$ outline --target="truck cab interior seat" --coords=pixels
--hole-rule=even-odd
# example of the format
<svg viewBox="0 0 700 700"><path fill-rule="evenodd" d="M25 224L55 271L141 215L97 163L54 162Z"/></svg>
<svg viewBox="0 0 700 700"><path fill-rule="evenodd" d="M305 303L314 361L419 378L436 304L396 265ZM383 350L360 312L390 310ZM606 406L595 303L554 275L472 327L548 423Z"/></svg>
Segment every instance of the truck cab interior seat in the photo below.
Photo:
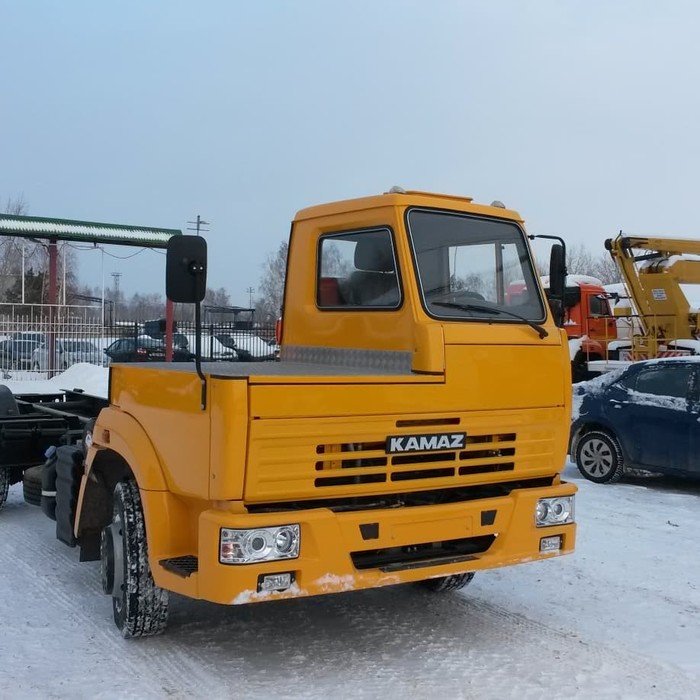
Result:
<svg viewBox="0 0 700 700"><path fill-rule="evenodd" d="M393 252L391 242L388 236L367 233L357 243L354 253L354 262L356 270L352 273L343 286L341 292L346 304L360 306L396 306L400 299L397 275L395 269Z"/></svg>
<svg viewBox="0 0 700 700"><path fill-rule="evenodd" d="M318 295L318 305L321 307L337 306L341 304L339 289L339 282L338 278L330 277L321 277L319 280Z"/></svg>

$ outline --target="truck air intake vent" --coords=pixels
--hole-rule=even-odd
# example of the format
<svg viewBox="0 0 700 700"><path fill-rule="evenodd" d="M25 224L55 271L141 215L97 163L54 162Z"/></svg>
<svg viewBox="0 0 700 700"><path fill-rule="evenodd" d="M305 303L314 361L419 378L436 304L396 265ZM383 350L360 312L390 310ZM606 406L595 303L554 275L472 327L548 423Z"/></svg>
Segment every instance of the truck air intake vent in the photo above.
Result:
<svg viewBox="0 0 700 700"><path fill-rule="evenodd" d="M401 420L396 421L396 428L423 426L436 426L459 425L461 421L459 417L455 417L453 418L427 419Z"/></svg>
<svg viewBox="0 0 700 700"><path fill-rule="evenodd" d="M355 569L362 570L376 568L386 572L403 570L472 559L476 555L486 552L495 539L495 535L485 535L474 537L436 542L410 545L363 551L350 553Z"/></svg>
<svg viewBox="0 0 700 700"><path fill-rule="evenodd" d="M484 435L467 435L462 449L447 451L418 451L391 455L387 454L385 441L374 441L317 445L315 451L319 458L315 463L316 476L313 482L316 488L427 480L444 480L473 475L515 470L513 458L516 452L516 435L512 433ZM457 425L460 419L445 418L432 421L397 421L397 427L411 427L431 425Z"/></svg>

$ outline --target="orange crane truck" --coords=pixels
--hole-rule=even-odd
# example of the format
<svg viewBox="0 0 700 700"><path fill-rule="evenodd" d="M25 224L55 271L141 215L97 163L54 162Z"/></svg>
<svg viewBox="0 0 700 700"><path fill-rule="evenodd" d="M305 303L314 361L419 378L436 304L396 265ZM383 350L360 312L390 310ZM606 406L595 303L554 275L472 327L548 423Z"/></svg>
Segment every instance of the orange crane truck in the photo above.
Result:
<svg viewBox="0 0 700 700"><path fill-rule="evenodd" d="M57 448L55 512L57 537L81 550L81 560L101 559L102 590L111 596L115 623L125 638L156 634L166 628L168 593L233 605L416 582L436 591L461 588L480 570L539 560L572 552L575 543L574 486L561 480L569 433L571 392L568 341L539 283L521 217L501 204L481 205L465 198L393 189L389 193L303 209L292 222L284 298L281 355L278 362L200 363L166 363L114 364L110 367L109 404L101 409L83 444ZM168 250L166 286L169 299L200 304L206 286L206 247L202 237L174 236ZM563 300L564 264L560 246L552 247L551 274ZM510 282L524 279L530 292L511 304L506 297Z"/></svg>

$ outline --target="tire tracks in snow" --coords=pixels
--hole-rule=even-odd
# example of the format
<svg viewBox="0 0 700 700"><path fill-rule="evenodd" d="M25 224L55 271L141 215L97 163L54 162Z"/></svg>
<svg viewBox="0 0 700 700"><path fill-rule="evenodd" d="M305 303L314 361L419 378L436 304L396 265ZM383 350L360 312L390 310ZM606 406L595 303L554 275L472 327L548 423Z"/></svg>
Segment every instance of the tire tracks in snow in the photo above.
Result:
<svg viewBox="0 0 700 700"><path fill-rule="evenodd" d="M0 624L12 632L0 635L0 688L10 687L24 697L255 698L275 696L310 699L341 696L433 698L437 695L459 698L540 698L556 689L572 698L697 698L698 679L665 662L639 655L609 640L579 636L512 611L504 597L470 597L468 587L464 593L432 594L407 586L247 606L225 607L173 596L171 624L164 637L124 641L112 624L110 599L101 593L97 564L79 564L76 553L53 538L53 524L34 508L23 506L4 511L0 520Z"/></svg>
<svg viewBox="0 0 700 700"><path fill-rule="evenodd" d="M93 663L99 676L99 667L111 660L121 667L125 682L121 688L103 688L98 680L88 695L95 697L121 696L124 691L138 697L191 696L195 693L216 697L225 695L225 687L199 658L173 640L157 637L138 640L124 640L114 626L111 617L111 600L101 592L98 565L77 562L78 553L52 537L53 522L44 517L37 508L26 505L28 511L9 518L0 518L0 561L13 563L0 576L0 589L6 589L0 607L13 604L13 588L21 594L19 605L24 601L32 601L27 613L37 612L49 621L46 626L36 621L30 623L32 630L23 641L19 650L6 648L2 656L13 659L12 668L24 669L11 685L31 689L34 685L32 669L37 661L50 668L53 661L35 655L42 646L40 638L70 632L65 641L72 643L74 637L90 640L89 646L99 649L97 656L89 649L75 650L77 666ZM14 603L14 613L9 610L0 614L0 620L22 619L22 610ZM52 562L50 577L39 574L45 562ZM46 674L37 669L43 689ZM67 683L57 680L56 688Z"/></svg>

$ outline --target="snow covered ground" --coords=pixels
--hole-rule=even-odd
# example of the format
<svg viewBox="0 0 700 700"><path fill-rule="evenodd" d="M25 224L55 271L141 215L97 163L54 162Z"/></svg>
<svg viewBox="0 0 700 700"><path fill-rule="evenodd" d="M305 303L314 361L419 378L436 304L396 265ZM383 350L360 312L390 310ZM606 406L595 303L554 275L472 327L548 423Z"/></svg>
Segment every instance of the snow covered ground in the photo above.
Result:
<svg viewBox="0 0 700 700"><path fill-rule="evenodd" d="M0 519L0 696L10 698L320 698L610 698L700 698L700 549L698 545L700 485L652 478L602 487L583 480L570 463L564 475L578 484L578 547L572 556L478 574L471 585L459 593L431 594L410 586L228 608L172 596L170 626L163 637L124 641L112 624L110 599L101 593L98 563L78 563L76 552L54 539L52 522L22 500L21 486L14 486Z"/></svg>

